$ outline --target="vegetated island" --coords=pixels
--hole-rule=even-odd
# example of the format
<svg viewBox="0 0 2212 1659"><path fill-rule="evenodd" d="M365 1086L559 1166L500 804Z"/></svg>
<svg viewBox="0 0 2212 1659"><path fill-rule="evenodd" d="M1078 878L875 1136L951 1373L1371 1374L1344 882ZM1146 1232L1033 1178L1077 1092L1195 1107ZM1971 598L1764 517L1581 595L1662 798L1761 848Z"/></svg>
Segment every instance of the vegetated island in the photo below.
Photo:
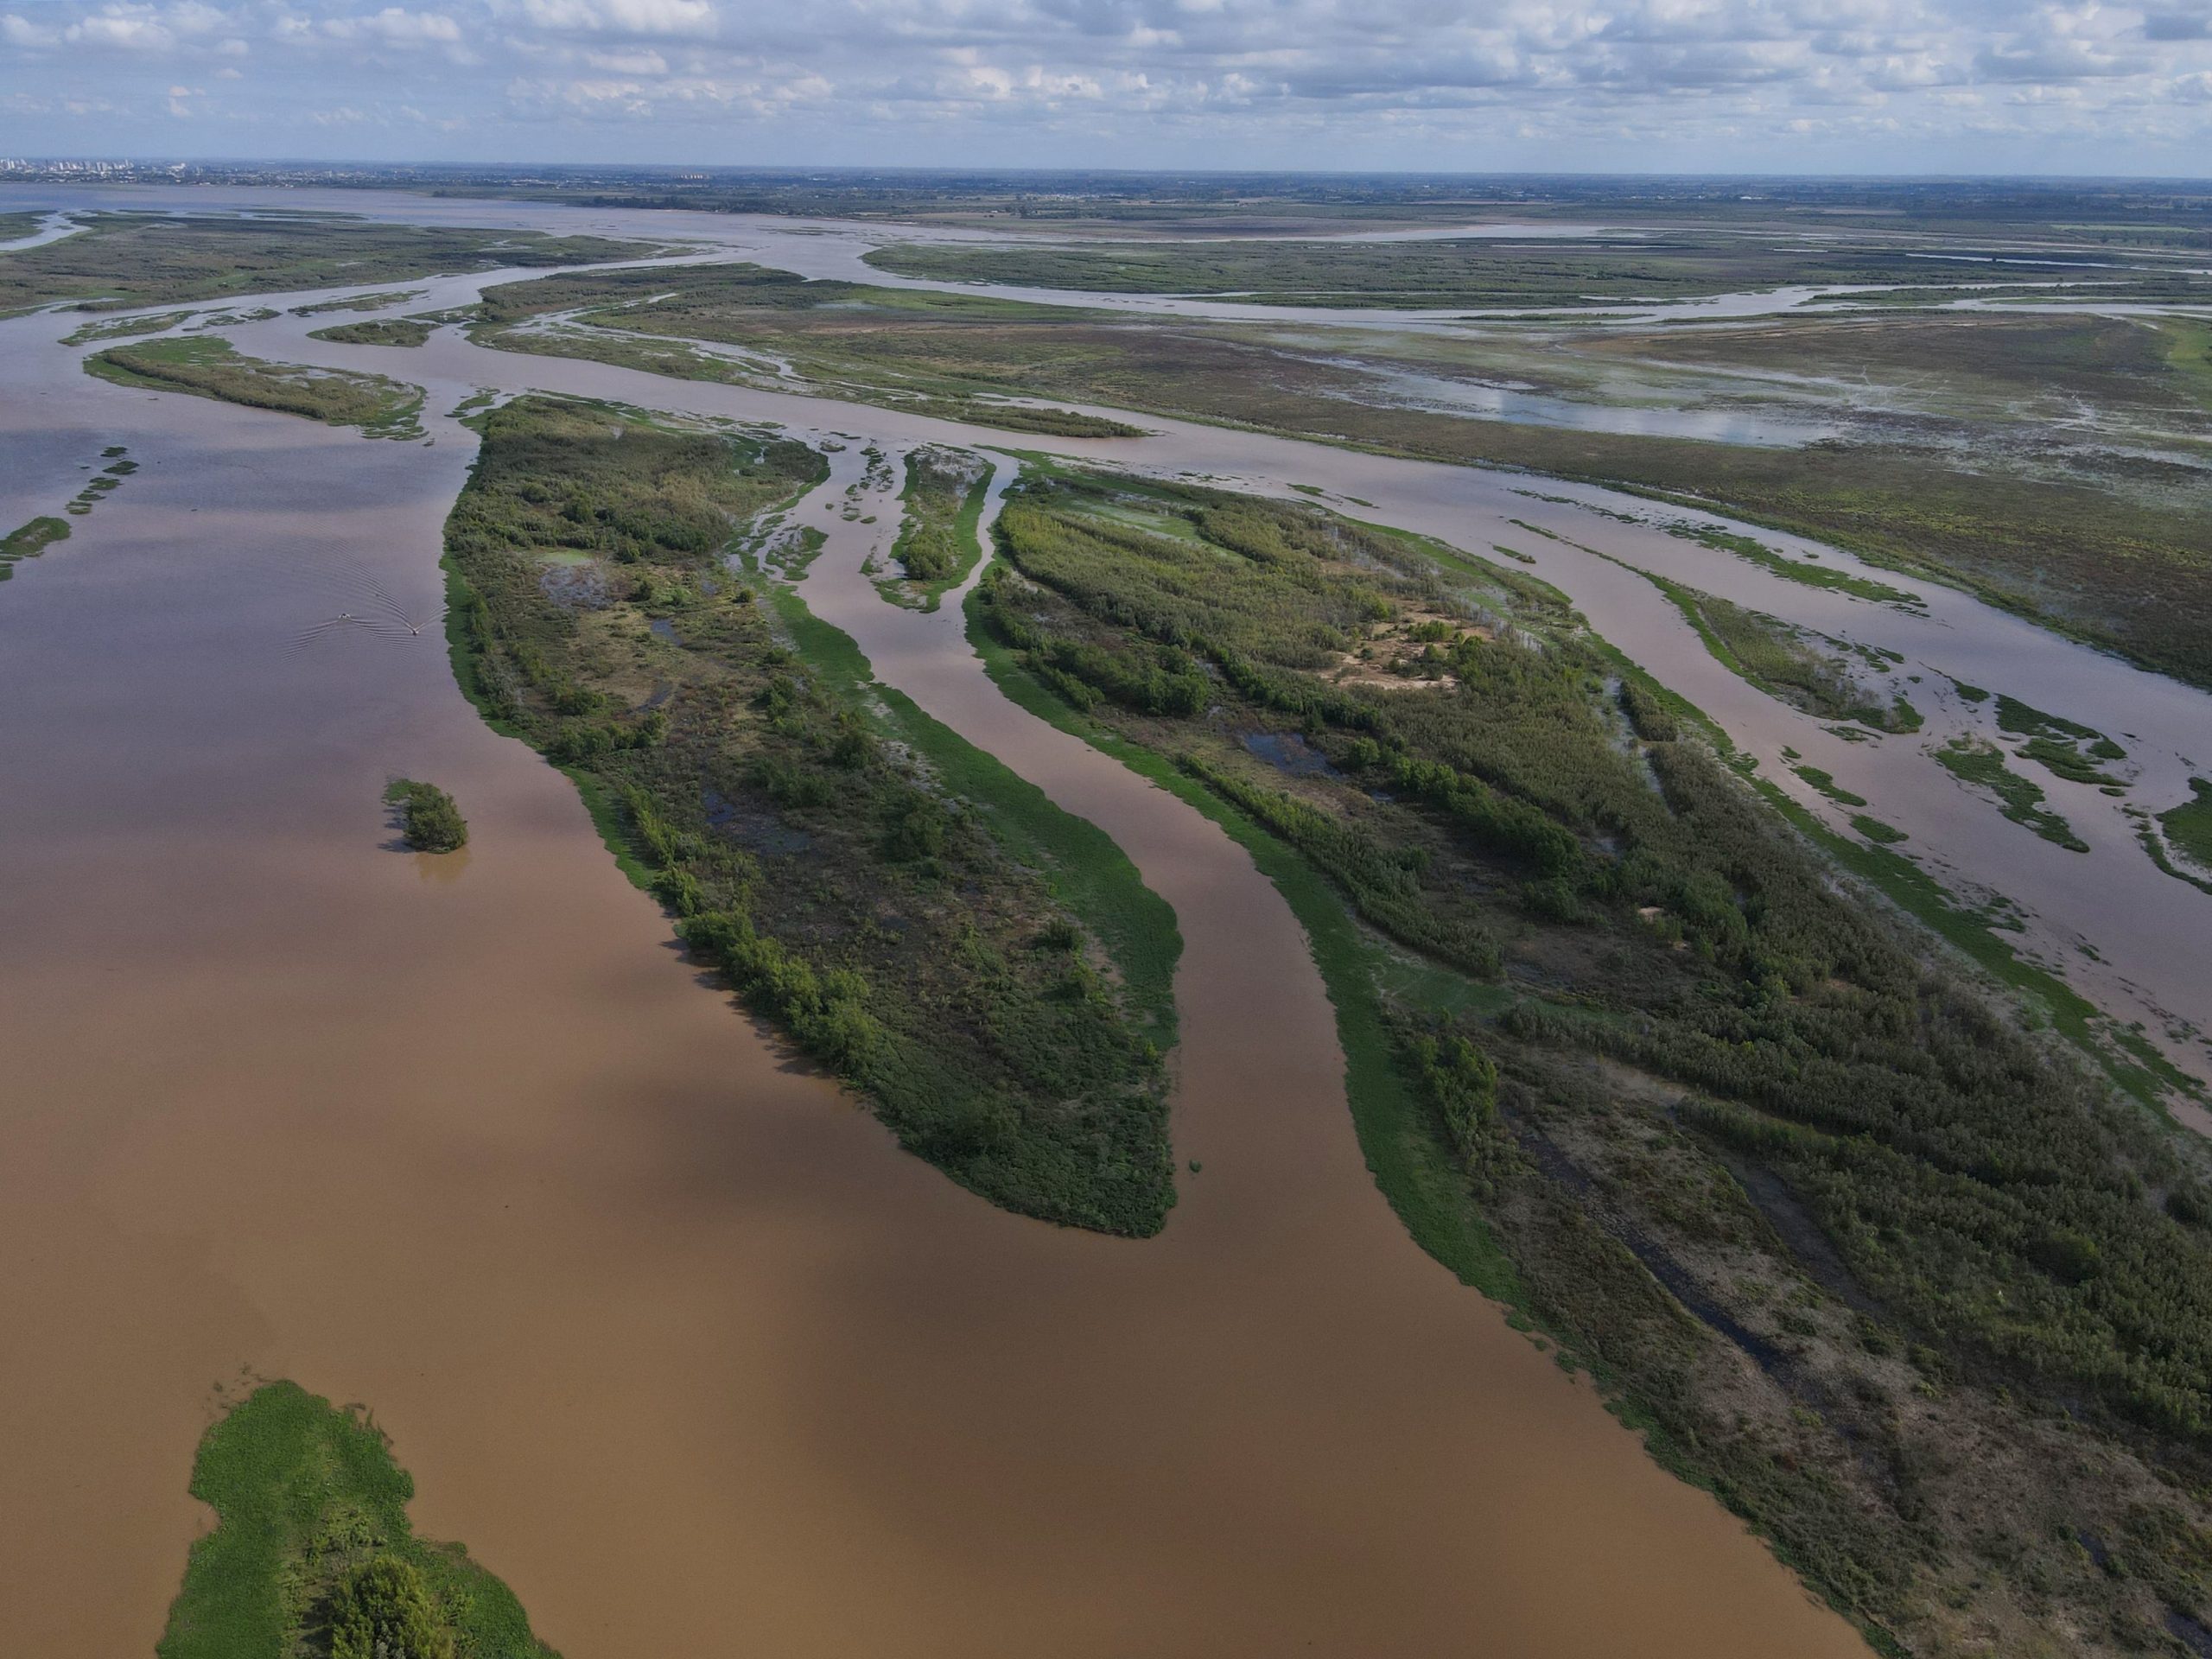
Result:
<svg viewBox="0 0 2212 1659"><path fill-rule="evenodd" d="M433 784L402 778L388 785L382 798L395 809L404 844L414 851L439 854L459 850L468 840L467 826L451 795Z"/></svg>
<svg viewBox="0 0 2212 1659"><path fill-rule="evenodd" d="M855 1086L905 1145L996 1204L1057 1222L1128 1235L1156 1232L1173 1199L1160 1050L1173 1041L1173 918L1109 840L870 678L849 639L816 620L777 575L772 531L733 550L732 526L773 515L827 474L822 456L793 441L673 423L605 404L529 396L475 416L480 453L448 522L449 627L462 686L498 728L527 740L575 779L628 872L672 910L687 942L802 1046Z"/></svg>
<svg viewBox="0 0 2212 1659"><path fill-rule="evenodd" d="M441 273L513 265L543 266L645 257L659 251L658 245L514 231L387 224L342 215L237 216L207 213L118 212L78 214L79 233L37 247L0 252L0 313L63 300L86 310L122 309L181 302L382 282L403 282Z"/></svg>
<svg viewBox="0 0 2212 1659"><path fill-rule="evenodd" d="M435 322L412 318L369 320L327 327L309 332L312 339L343 344L364 344L402 347L418 347L426 342L438 326Z"/></svg>
<svg viewBox="0 0 2212 1659"><path fill-rule="evenodd" d="M982 555L978 523L993 474L992 464L969 452L924 445L908 452L905 461L906 485L900 498L905 518L890 554L900 569L901 576L878 582L888 597L929 610L936 610L944 593L967 578Z"/></svg>
<svg viewBox="0 0 2212 1659"><path fill-rule="evenodd" d="M1008 693L1185 796L1246 842L1304 921L1338 1010L1354 1116L1376 1179L1420 1243L1471 1282L1511 1304L1594 1372L1663 1463L1716 1492L1885 1653L2018 1652L2186 1652L2212 1615L2212 1191L2205 1148L2157 1121L2151 1080L2127 1055L2105 1057L2131 1099L2031 1022L2082 1023L2080 1001L1960 917L1897 854L1827 833L1777 789L1740 777L1702 716L1613 654L1553 591L1519 571L1311 508L1034 462L996 520L1001 559L969 598L971 636ZM2019 1007L1836 872L1777 814L1788 807L1799 829L2043 1000Z"/></svg>
<svg viewBox="0 0 2212 1659"><path fill-rule="evenodd" d="M531 1631L525 1611L505 1586L456 1546L416 1537L406 1513L414 1483L393 1459L388 1440L357 1408L340 1408L287 1381L258 1386L207 1430L197 1452L190 1492L216 1510L217 1528L192 1544L184 1579L156 1651L160 1659L289 1659L306 1654L336 1659L558 1659Z"/></svg>
<svg viewBox="0 0 2212 1659"><path fill-rule="evenodd" d="M423 435L418 418L424 397L422 389L378 375L282 364L242 355L219 336L199 335L106 348L83 359L86 373L122 385L176 391L301 416L333 425L358 427L367 437L411 440Z"/></svg>

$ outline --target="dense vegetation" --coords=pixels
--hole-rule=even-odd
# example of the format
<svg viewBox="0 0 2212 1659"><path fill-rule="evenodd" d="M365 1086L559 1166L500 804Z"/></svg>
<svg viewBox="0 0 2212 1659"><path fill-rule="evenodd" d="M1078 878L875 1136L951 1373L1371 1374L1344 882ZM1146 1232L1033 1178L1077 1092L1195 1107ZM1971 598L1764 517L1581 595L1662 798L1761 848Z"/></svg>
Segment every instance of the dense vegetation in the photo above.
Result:
<svg viewBox="0 0 2212 1659"><path fill-rule="evenodd" d="M1530 307L1562 310L1796 285L1892 284L1923 289L1943 278L1927 264L1924 244L1864 233L1855 241L1799 242L1707 231L1675 231L1572 238L1302 242L1289 240L1122 242L1106 246L996 245L972 241L893 245L865 256L878 269L910 276L1098 292L1231 295L1249 302L1310 306ZM2185 269L2150 265L2115 280L2144 298L2212 298L2212 283ZM2031 257L2018 259L2018 294L2034 296L2033 278L2063 276L2078 268L2063 255L2038 270ZM1986 256L1986 250L1964 248L1962 257Z"/></svg>
<svg viewBox="0 0 2212 1659"><path fill-rule="evenodd" d="M2005 818L2033 830L2039 836L2074 851L2086 853L2090 849L2062 816L2044 804L2044 789L2005 766L2003 752L1993 745L1961 735L1934 753L1937 761L1961 780L1981 789L1997 801Z"/></svg>
<svg viewBox="0 0 2212 1659"><path fill-rule="evenodd" d="M71 532L67 519L43 515L23 524L0 539L0 582L10 578L17 562L37 556L51 545L67 537Z"/></svg>
<svg viewBox="0 0 2212 1659"><path fill-rule="evenodd" d="M891 552L909 588L932 609L943 591L963 579L980 555L977 524L990 478L989 464L965 452L923 446L908 452L905 461L904 522Z"/></svg>
<svg viewBox="0 0 2212 1659"><path fill-rule="evenodd" d="M1167 757L1243 822L1290 846L1378 936L1332 977L1357 1090L1403 1090L1459 1185L1457 1236L1488 1227L1509 1268L1463 1269L1523 1306L1618 1388L1665 1459L1715 1488L1835 1603L1902 1650L2035 1652L2054 1619L2084 1635L2071 1651L2166 1651L2212 1599L2212 1542L2197 1487L2212 1471L2212 1210L2201 1148L2178 1144L2054 1045L2024 1030L1834 878L1706 746L1695 721L1614 661L1526 576L1301 508L1065 473L1025 483L997 521L1005 560L971 602L982 639L1061 701L1063 715ZM1395 1076L1364 1084L1353 1031L1363 1005L1395 1055ZM1438 1185L1384 1175L1394 1200L1430 1243ZM1403 1153L1370 1139L1379 1172Z"/></svg>
<svg viewBox="0 0 2212 1659"><path fill-rule="evenodd" d="M435 330L436 324L417 319L379 319L334 325L313 331L309 337L343 344L365 344L408 347L422 346Z"/></svg>
<svg viewBox="0 0 2212 1659"><path fill-rule="evenodd" d="M286 1381L258 1387L206 1433L195 1462L190 1491L216 1511L216 1529L195 1541L157 1654L164 1659L557 1659L531 1632L525 1613L509 1590L458 1547L416 1537L405 1512L414 1488L382 1434L354 1408L341 1409Z"/></svg>
<svg viewBox="0 0 2212 1659"><path fill-rule="evenodd" d="M0 254L0 315L29 305L67 300L86 309L110 309L246 294L394 281L507 265L541 266L644 257L652 247L589 237L555 238L532 232L375 223L352 218L305 214L237 216L133 212L80 215L81 232L38 247Z"/></svg>
<svg viewBox="0 0 2212 1659"><path fill-rule="evenodd" d="M482 415L479 463L448 524L453 627L463 680L486 712L575 775L639 876L677 915L683 937L802 1046L853 1084L906 1146L997 1204L1063 1223L1135 1235L1157 1230L1173 1198L1161 1067L1104 923L1088 927L1054 892L1087 878L1033 842L1014 857L988 766L918 715L889 742L867 690L836 653L851 649L793 605L779 620L750 579L770 579L757 557L748 570L726 557L734 531L821 478L821 457L797 443L666 427L606 407L527 397ZM1115 907L1133 914L1150 895L1116 893Z"/></svg>
<svg viewBox="0 0 2212 1659"><path fill-rule="evenodd" d="M2191 799L2158 816L2169 842L2181 850L2201 868L2212 871L2212 781L2193 777L2190 780Z"/></svg>
<svg viewBox="0 0 2212 1659"><path fill-rule="evenodd" d="M843 395L969 418L975 398L1018 393L1230 423L1447 461L1500 464L1621 485L1830 542L1895 569L1954 582L2202 685L2212 682L2212 602L2201 576L2212 515L2200 467L2115 451L2101 428L2082 442L2056 416L2081 388L2126 431L2133 422L2154 449L2189 408L2212 413L2212 359L2190 326L2072 317L1895 315L1873 324L1821 318L1765 320L1739 330L1560 331L1316 344L1308 332L1109 317L1063 307L804 280L756 267L716 267L691 275L609 272L506 285L487 294L496 324L575 307L624 334L487 329L483 338L511 348L605 358L702 378L743 378L741 365L683 353L685 337L731 345ZM1561 395L1603 404L1624 367L1651 380L1645 395L1682 397L1681 353L1712 364L1693 392L1699 400L1739 397L1764 380L1770 393L1809 372L1860 376L1866 351L1878 351L1902 397L1944 412L1899 422L1884 440L1775 448L1514 423L1419 405L1390 395L1389 374L1457 372L1482 385L1503 377L1557 386ZM1804 580L1818 568L1782 560ZM1813 357L1793 355L1801 332Z"/></svg>
<svg viewBox="0 0 2212 1659"><path fill-rule="evenodd" d="M110 347L83 360L86 372L119 384L190 393L253 407L299 415L329 424L358 426L367 437L409 440L423 435L417 419L424 397L421 389L382 376L280 364L243 356L219 337L202 335Z"/></svg>
<svg viewBox="0 0 2212 1659"><path fill-rule="evenodd" d="M395 808L404 842L408 848L419 852L444 853L458 850L467 842L467 827L452 796L435 785L404 778L395 780L385 791L384 801Z"/></svg>

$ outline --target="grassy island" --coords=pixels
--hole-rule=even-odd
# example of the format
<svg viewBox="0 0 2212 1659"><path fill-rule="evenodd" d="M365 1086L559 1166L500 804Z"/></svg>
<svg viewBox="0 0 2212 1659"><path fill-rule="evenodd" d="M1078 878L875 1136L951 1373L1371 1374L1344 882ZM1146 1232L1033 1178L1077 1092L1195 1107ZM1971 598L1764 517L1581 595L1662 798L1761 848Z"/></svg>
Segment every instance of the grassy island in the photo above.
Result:
<svg viewBox="0 0 2212 1659"><path fill-rule="evenodd" d="M1062 1223L1130 1235L1156 1231L1173 1198L1160 1049L1172 1039L1173 919L1111 844L869 678L849 640L817 623L775 572L791 563L774 515L827 474L821 455L791 441L670 424L605 405L529 397L477 416L483 448L447 528L452 634L462 683L493 721L531 743L575 779L629 872L675 913L683 938L798 1045L851 1083L906 1146L998 1205ZM759 526L736 548L732 525Z"/></svg>
<svg viewBox="0 0 2212 1659"><path fill-rule="evenodd" d="M86 372L118 384L176 391L296 415L333 425L359 427L365 436L408 440L422 436L418 418L424 396L421 389L381 376L275 363L242 355L220 337L202 335L111 347L85 359Z"/></svg>
<svg viewBox="0 0 2212 1659"><path fill-rule="evenodd" d="M311 331L310 338L343 344L364 344L404 347L421 346L435 330L436 323L416 319L402 318L371 320L331 326Z"/></svg>
<svg viewBox="0 0 2212 1659"><path fill-rule="evenodd" d="M287 1381L258 1387L206 1433L195 1461L190 1491L216 1511L217 1528L194 1543L157 1653L160 1659L291 1659L304 1654L337 1659L558 1659L536 1637L512 1592L458 1547L416 1537L405 1510L414 1494L411 1478L394 1462L387 1439L356 1408L340 1408Z"/></svg>
<svg viewBox="0 0 2212 1659"><path fill-rule="evenodd" d="M1465 1278L1512 1303L1598 1376L1668 1465L1711 1488L1885 1652L1952 1653L1956 1629L2012 1631L2010 1652L2037 1653L2048 1624L2113 1631L2115 1648L2158 1652L2212 1606L2212 1512L2198 1485L2212 1465L2212 1198L2204 1147L2179 1141L1984 984L1818 856L1719 753L1701 715L1624 665L1550 592L1516 570L1305 507L1041 466L1009 497L997 524L1002 558L969 600L972 634L1008 693L1185 795L1249 844L1304 921L1338 1009L1355 1119L1376 1179L1419 1241Z"/></svg>

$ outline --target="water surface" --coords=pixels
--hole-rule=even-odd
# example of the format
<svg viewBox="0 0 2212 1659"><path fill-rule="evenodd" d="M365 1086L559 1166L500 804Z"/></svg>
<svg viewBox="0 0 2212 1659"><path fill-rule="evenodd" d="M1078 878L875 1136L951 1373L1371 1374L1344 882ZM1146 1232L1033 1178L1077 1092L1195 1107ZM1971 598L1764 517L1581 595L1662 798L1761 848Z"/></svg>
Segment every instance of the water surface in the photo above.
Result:
<svg viewBox="0 0 2212 1659"><path fill-rule="evenodd" d="M807 508L833 535L806 591L919 701L1113 831L1177 910L1185 937L1176 1146L1203 1165L1160 1239L1109 1241L996 1213L908 1156L826 1081L789 1059L677 956L664 917L618 875L564 779L485 727L454 690L436 636L319 627L371 584L412 614L435 613L439 528L471 457L469 435L438 415L475 383L553 384L756 416L738 393L440 342L418 355L305 343L308 318L234 331L242 346L422 376L433 385L430 446L373 442L270 414L91 381L44 317L0 327L9 499L76 485L73 444L128 443L143 470L0 595L1 1033L12 1085L0 1109L0 1383L15 1408L0 1424L0 1651L89 1658L149 1649L201 1516L183 1487L219 1382L258 1373L372 1405L419 1483L423 1528L469 1541L567 1655L1189 1655L1845 1656L1860 1645L1711 1499L1662 1474L1595 1398L1413 1246L1374 1189L1352 1139L1328 1007L1293 918L1240 849L1182 804L1001 700L957 640L956 611L920 618L885 607L858 568L893 526L845 521L841 474ZM393 851L378 792L400 772L449 785L474 831L460 864ZM826 426L872 430L873 414L791 400Z"/></svg>

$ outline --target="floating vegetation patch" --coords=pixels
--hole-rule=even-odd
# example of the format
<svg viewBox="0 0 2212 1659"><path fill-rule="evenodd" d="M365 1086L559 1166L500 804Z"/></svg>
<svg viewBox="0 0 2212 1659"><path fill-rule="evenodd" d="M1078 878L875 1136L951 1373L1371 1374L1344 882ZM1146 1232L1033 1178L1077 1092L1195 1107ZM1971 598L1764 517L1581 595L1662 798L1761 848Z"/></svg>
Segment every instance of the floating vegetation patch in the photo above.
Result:
<svg viewBox="0 0 2212 1659"><path fill-rule="evenodd" d="M2073 830L2064 817L2042 805L2045 794L2040 786L2014 772L2005 766L2003 753L1995 746L1963 735L1934 752L1936 760L1956 777L1995 798L2005 817L2030 828L2044 839L2076 852L2087 853L2090 849Z"/></svg>
<svg viewBox="0 0 2212 1659"><path fill-rule="evenodd" d="M436 324L416 319L378 319L335 325L311 331L308 338L343 344L360 344L405 347L422 346L435 331Z"/></svg>
<svg viewBox="0 0 2212 1659"><path fill-rule="evenodd" d="M32 520L0 539L0 580L6 580L16 563L38 556L48 547L68 537L71 529L65 519L47 515Z"/></svg>
<svg viewBox="0 0 2212 1659"><path fill-rule="evenodd" d="M1795 765L1790 770L1827 798L1840 805L1861 809L1870 804L1866 799L1837 785L1831 773L1821 768L1808 765Z"/></svg>
<svg viewBox="0 0 2212 1659"><path fill-rule="evenodd" d="M1856 598L1912 609L1924 608L1925 601L1917 595L1881 582L1857 575L1820 563L1794 559L1755 538L1713 524L1675 524L1668 526L1669 534L1719 550L1727 551L1758 565L1781 578L1806 586L1841 592Z"/></svg>

